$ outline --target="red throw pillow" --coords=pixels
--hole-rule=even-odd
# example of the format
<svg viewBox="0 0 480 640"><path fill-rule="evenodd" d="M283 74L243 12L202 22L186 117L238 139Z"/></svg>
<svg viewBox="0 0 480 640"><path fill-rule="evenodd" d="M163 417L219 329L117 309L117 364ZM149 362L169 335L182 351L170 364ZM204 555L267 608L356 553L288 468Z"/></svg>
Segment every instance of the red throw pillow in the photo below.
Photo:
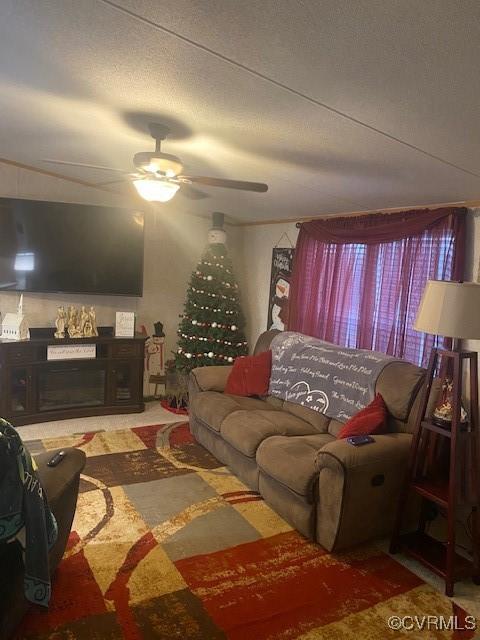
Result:
<svg viewBox="0 0 480 640"><path fill-rule="evenodd" d="M268 391L271 372L272 360L272 352L270 350L254 356L240 356L235 359L232 370L227 380L225 389L225 393L240 396L266 395Z"/></svg>
<svg viewBox="0 0 480 640"><path fill-rule="evenodd" d="M338 440L353 436L360 435L369 435L378 434L384 432L386 427L387 413L387 409L381 394L377 394L375 398L371 403L348 420L341 429L337 436Z"/></svg>

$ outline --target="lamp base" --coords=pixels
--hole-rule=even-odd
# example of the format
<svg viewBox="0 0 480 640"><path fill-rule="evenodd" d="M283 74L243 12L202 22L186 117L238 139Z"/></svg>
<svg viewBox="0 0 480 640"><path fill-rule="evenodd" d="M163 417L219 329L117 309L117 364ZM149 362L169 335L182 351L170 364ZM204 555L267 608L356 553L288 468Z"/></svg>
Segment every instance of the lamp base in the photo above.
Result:
<svg viewBox="0 0 480 640"><path fill-rule="evenodd" d="M433 415L431 419L431 422L435 425L441 427L445 429L451 430L452 422L452 420Z"/></svg>
<svg viewBox="0 0 480 640"><path fill-rule="evenodd" d="M441 397L439 399L435 408L431 419L432 423L446 429L451 429L454 410L453 385L452 379L448 377L445 377L442 383ZM468 424L468 417L462 402L460 400L460 414L459 421L463 431L463 425Z"/></svg>
<svg viewBox="0 0 480 640"><path fill-rule="evenodd" d="M439 417L433 415L431 419L431 423L442 428L446 430L451 430L452 423L451 419L447 419ZM468 426L469 424L468 420L462 420L460 423L460 429L462 432L468 430Z"/></svg>

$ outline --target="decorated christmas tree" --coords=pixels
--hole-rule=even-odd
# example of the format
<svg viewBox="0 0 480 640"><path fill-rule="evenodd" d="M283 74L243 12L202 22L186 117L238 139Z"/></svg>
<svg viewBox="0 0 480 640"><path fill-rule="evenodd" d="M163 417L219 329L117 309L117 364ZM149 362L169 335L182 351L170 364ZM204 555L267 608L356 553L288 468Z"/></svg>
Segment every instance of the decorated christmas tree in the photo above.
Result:
<svg viewBox="0 0 480 640"><path fill-rule="evenodd" d="M213 217L213 227L209 232L208 239L209 243L190 279L184 311L178 330L178 341L175 362L176 369L186 373L196 367L212 365L227 365L232 363L236 357L247 353L247 344L243 330L244 321L240 306L238 286L234 277L232 265L225 244L225 232L223 228L223 214L215 213Z"/></svg>

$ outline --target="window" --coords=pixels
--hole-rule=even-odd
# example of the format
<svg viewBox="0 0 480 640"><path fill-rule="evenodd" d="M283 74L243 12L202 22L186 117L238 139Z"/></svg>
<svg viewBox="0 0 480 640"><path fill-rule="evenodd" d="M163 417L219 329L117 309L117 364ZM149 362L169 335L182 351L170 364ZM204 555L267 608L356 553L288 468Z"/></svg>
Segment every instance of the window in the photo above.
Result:
<svg viewBox="0 0 480 640"><path fill-rule="evenodd" d="M422 366L426 365L432 346L442 346L444 339L417 332L413 327L417 311L426 282L430 279L454 280L459 232L451 222L451 217L446 217L436 225L432 225L411 236L379 242L357 242L364 229L354 232L356 242L323 242L301 230L297 246L292 287L292 303L290 328L344 346L369 349L393 355ZM380 214L379 219L388 217Z"/></svg>

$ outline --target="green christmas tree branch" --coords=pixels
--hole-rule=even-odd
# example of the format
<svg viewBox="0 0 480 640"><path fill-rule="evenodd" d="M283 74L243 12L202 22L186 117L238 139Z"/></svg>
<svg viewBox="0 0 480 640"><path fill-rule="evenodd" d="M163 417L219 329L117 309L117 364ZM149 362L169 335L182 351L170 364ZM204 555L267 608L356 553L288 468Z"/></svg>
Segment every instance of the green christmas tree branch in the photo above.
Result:
<svg viewBox="0 0 480 640"><path fill-rule="evenodd" d="M234 277L232 264L224 244L212 244L207 247L189 281L184 311L179 325L177 348L175 355L175 367L185 373L196 367L212 365L227 365L232 363L237 356L246 354L248 350L244 332L245 323L240 304L238 285Z"/></svg>

